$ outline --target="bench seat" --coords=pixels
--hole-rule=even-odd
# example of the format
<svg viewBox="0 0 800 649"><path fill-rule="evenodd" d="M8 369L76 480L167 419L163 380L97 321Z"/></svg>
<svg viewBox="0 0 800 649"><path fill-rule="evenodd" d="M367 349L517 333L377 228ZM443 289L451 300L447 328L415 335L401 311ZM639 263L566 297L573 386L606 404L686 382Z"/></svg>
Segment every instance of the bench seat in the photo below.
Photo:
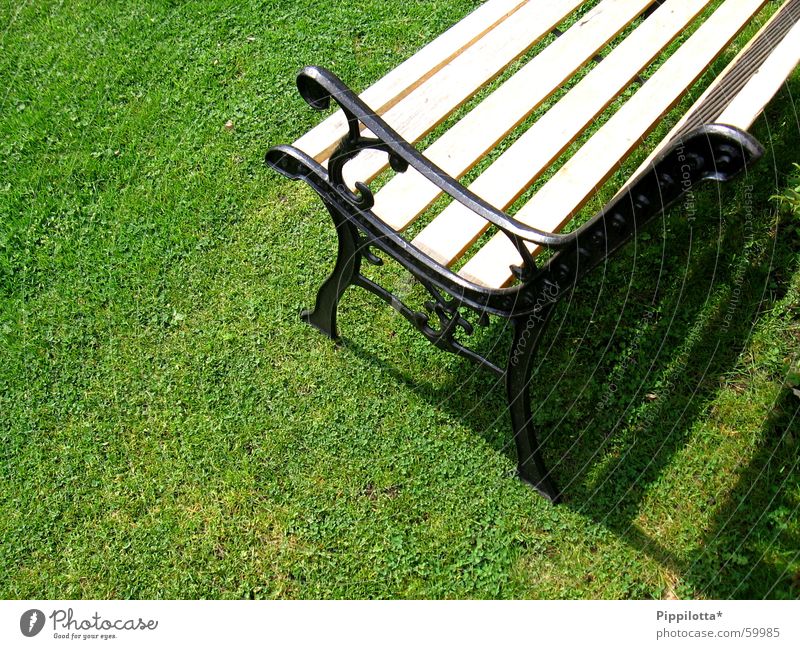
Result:
<svg viewBox="0 0 800 649"><path fill-rule="evenodd" d="M334 272L319 291L316 308L303 314L311 324L336 339L335 305L348 285L359 285L387 301L438 347L475 360L506 379L521 476L554 501L560 496L542 461L530 421L529 393L531 358L554 305L586 273L635 236L639 228L703 179L727 180L754 162L763 151L746 131L800 61L800 0L769 3L765 0L603 0L587 3L570 0L490 0L358 96L327 70L307 67L297 79L301 94L314 108L325 109L333 99L341 108L290 145L272 148L266 161L286 177L305 180L322 198L339 232L339 252ZM382 263L379 251L403 264L433 296L424 311L413 309L360 272L361 262ZM504 369L466 347L459 339L473 331L467 312L482 325L490 314L513 321L512 356ZM591 218L577 218L600 191L614 197ZM607 184L634 154L644 161L629 178ZM642 148L666 117L673 126L660 143ZM547 248L555 254L538 266L536 256ZM722 68L710 82L708 72L719 62ZM411 145L425 141L421 154ZM675 114L676 105L686 109L682 117Z"/></svg>

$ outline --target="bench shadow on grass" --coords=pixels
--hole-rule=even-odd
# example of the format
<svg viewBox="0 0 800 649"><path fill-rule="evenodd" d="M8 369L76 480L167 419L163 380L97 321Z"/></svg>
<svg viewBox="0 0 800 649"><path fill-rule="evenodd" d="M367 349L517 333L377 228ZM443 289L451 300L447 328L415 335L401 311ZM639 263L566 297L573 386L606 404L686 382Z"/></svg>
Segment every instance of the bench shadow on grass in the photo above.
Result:
<svg viewBox="0 0 800 649"><path fill-rule="evenodd" d="M760 431L741 430L729 431L734 435L754 437L757 446L740 466L729 456L714 470L728 473L731 486L718 493L703 487L714 483L696 464L684 469L679 455L691 446L690 453L707 454L707 462L715 463L713 442L694 427L708 419L719 384L731 376L751 337L741 330L721 336L713 321L683 352L692 365L678 364L678 371L691 373L685 382L668 385L667 394L659 393L654 402L647 404L646 390L628 389L621 401L598 415L578 435L578 443L570 447L556 443L550 453L551 462L560 468L560 478L569 490L566 506L615 532L622 540L660 563L682 587L681 595L717 598L789 595L791 575L782 574L787 565L761 560L765 539L770 539L772 553L785 556L800 547L796 538L770 534L770 515L786 507L796 512L797 506L781 488L788 477L778 467L797 467L789 458L797 454L786 433L797 414L796 398L786 388L772 407ZM643 503L647 498L661 500L653 509L675 517L680 532L690 539L687 548L674 549L664 544L656 534L643 531L636 521ZM647 368L634 366L623 373L629 385L648 382ZM757 308L740 308L734 314L743 323L757 321ZM671 327L671 335L681 337L694 333L682 324ZM678 355L665 359L654 369L667 377L671 372L662 370ZM640 414L628 415L628 405L640 405ZM659 343L656 333L652 341L640 340L637 344ZM665 489L660 484L666 475L670 484ZM560 408L568 408L573 404L561 402ZM691 321L696 312L685 313ZM768 310L771 301L760 306Z"/></svg>
<svg viewBox="0 0 800 649"><path fill-rule="evenodd" d="M735 226L724 230L718 244L716 227L694 229L691 249L701 251L678 259L686 267L684 291L656 298L662 318L635 329L642 321L635 294L620 319L607 308L595 316L599 331L620 331L618 345L647 351L640 362L615 361L623 370L605 381L607 392L610 380L625 386L592 415L591 408L557 395L539 422L541 429L560 419L559 413L575 409L569 429L580 431L565 443L555 435L549 457L562 484L568 485L567 506L610 529L631 546L649 555L677 578L681 596L721 598L797 597L800 593L800 574L792 574L800 557L800 538L787 525L797 514L799 400L785 387L767 412L764 404L752 404L763 412L764 423L759 431L731 431L757 440L754 449L743 465L718 467L729 474L730 488L719 494L707 494L707 501L699 504L701 522L684 521L682 530L691 536L690 550L674 551L635 524L641 504L687 445L697 443L696 424L702 427L713 407L721 385L736 383L736 371L742 372L740 356L747 350L760 320L785 293L793 275L799 272L793 252L800 244L785 215L778 223L778 237L765 235L759 243L769 254L742 267L736 256L748 258L742 247L748 234ZM590 381L599 347L576 351L571 367L585 376L569 381L579 386ZM635 290L611 279L606 305L619 304ZM778 169L787 169L794 153L790 143L772 150ZM753 194L754 205L767 206L770 191L763 172ZM676 498L687 498L694 491L705 495L702 478L688 474L680 480L699 482ZM686 235L683 223L665 238L668 249ZM660 272L657 262L636 259L643 274ZM576 293L576 302L594 299L592 284ZM630 268L633 256L630 252L621 254L617 268ZM715 306L709 299L721 287L728 295ZM767 207L755 213L754 219L769 218ZM579 412L589 413L589 420L582 425ZM725 188L722 197L730 201L734 194ZM664 347L653 364L654 351L663 343ZM628 286L643 286L633 277ZM748 390L747 376L742 378L743 390ZM713 463L713 447L706 450Z"/></svg>
<svg viewBox="0 0 800 649"><path fill-rule="evenodd" d="M775 460L797 451L787 431L798 423L797 398L786 389L766 416L756 449L744 466L725 466L735 487L701 505L707 515L700 527L688 529L694 550L674 551L635 524L641 505L676 457L696 435L692 428L707 416L721 385L735 372L761 315L782 297L796 268L786 267L798 242L784 236L763 238L759 243L770 253L760 261L737 264L748 235L734 220L722 228L717 217L720 201L737 200L736 188L722 186L720 195L707 187L699 198L713 214L689 227L676 207L667 218L668 233L648 243L656 254L635 254L631 247L611 261L605 276L588 280L556 315L542 345L533 394L535 418L548 461L566 494L565 505L608 529L679 577L681 595L717 598L797 597L798 577L785 571L797 557L800 539L781 528L781 512L797 510L798 503L791 501ZM450 382L435 386L405 374L351 340L348 346L464 423L498 451L514 458L503 388L495 377L458 358ZM753 195L757 219L769 217L769 171L761 171ZM788 170L793 153L790 145L776 144L766 165ZM658 279L682 274L684 281L661 287ZM504 322L495 322L485 338L503 334ZM666 250L670 267L663 267L662 250ZM655 306L659 315L643 317ZM777 227L783 234L785 219Z"/></svg>
<svg viewBox="0 0 800 649"><path fill-rule="evenodd" d="M695 549L686 556L678 556L657 539L642 532L638 527L629 525L630 521L614 516L606 516L603 521L630 545L647 554L680 580L684 596L726 599L797 598L800 593L800 573L793 571L800 556L800 536L788 523L796 517L800 502L788 492L796 486L798 465L796 432L792 432L800 417L800 402L790 390L783 389L759 435L762 443L745 466L740 467L735 485L727 492L724 503L714 503L716 509Z"/></svg>

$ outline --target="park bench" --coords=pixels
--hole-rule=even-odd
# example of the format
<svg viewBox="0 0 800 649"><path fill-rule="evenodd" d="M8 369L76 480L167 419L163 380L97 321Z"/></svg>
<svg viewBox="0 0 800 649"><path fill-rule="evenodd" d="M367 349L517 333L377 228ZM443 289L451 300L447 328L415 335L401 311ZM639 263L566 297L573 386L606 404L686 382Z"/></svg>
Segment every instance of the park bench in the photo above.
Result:
<svg viewBox="0 0 800 649"><path fill-rule="evenodd" d="M435 346L475 361L505 381L520 476L553 502L562 496L545 464L532 422L530 389L534 352L556 304L591 270L632 239L650 221L703 180L728 181L757 160L764 150L747 131L800 60L800 0L769 3L765 0L606 0L584 3L573 0L489 0L358 96L327 69L307 66L296 79L300 94L314 109L327 110L332 98L340 109L289 146L274 146L266 155L267 164L288 178L304 180L323 200L338 233L338 253L332 273L318 291L315 307L301 316L332 339L338 340L336 307L347 286L361 286L391 305ZM363 262L380 266L386 256L400 263L431 297L415 309L362 272ZM513 332L508 360L503 368L463 343L477 325L486 325L492 315L510 320ZM613 197L590 218L574 218L633 154L645 159L629 179L616 182ZM640 146L667 115L674 125L661 142L642 153ZM412 145L431 134L422 153ZM686 106L683 116L675 117L676 106Z"/></svg>

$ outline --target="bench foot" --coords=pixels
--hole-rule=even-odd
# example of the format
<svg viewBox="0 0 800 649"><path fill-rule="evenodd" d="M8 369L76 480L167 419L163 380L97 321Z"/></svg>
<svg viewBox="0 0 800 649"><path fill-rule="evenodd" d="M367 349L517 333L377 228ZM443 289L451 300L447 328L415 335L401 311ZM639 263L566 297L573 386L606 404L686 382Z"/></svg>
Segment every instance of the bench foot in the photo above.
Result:
<svg viewBox="0 0 800 649"><path fill-rule="evenodd" d="M318 291L314 308L301 311L300 316L303 321L309 324L336 342L340 340L337 325L337 309L339 301L346 288L351 285L358 274L360 268L361 254L357 246L358 236L353 225L343 216L338 213L333 207L326 203L329 212L336 228L338 240L338 249L337 258L332 273L323 283Z"/></svg>
<svg viewBox="0 0 800 649"><path fill-rule="evenodd" d="M542 309L527 316L512 319L514 334L506 375L506 387L515 445L517 450L518 472L520 479L534 487L538 492L553 503L561 502L561 493L545 464L541 449L541 445L537 439L532 421L530 388L533 360L539 339L549 320L550 312L558 294L554 294L542 303Z"/></svg>
<svg viewBox="0 0 800 649"><path fill-rule="evenodd" d="M535 489L537 493L545 498L553 504L558 504L562 502L562 498L561 493L556 484L550 477L540 477L537 470L531 471L525 467L519 466L517 470L517 475L520 480Z"/></svg>

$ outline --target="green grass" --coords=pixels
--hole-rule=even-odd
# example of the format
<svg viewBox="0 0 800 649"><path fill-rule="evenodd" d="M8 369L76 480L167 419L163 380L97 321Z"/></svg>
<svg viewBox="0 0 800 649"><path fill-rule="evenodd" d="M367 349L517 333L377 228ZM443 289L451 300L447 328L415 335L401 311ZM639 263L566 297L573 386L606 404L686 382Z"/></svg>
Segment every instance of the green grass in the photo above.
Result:
<svg viewBox="0 0 800 649"><path fill-rule="evenodd" d="M796 186L798 75L775 100L754 130L769 153L744 181L698 193L696 221L678 207L558 311L537 381L535 415L568 502L553 508L516 479L502 388L466 362L431 348L398 316L363 291L349 291L339 312L346 345L339 350L297 319L331 266L336 241L328 219L310 191L267 170L261 161L268 146L291 141L319 119L294 92L293 73L307 63L327 65L360 90L475 7L476 1L343 3L299 1L73 2L5 3L0 9L0 73L2 98L0 196L0 597L11 598L525 597L537 598L796 597L800 594L800 480L798 476L800 304L800 222L790 203L769 199ZM496 323L483 341L484 349L504 325ZM383 274L403 282L394 268Z"/></svg>

